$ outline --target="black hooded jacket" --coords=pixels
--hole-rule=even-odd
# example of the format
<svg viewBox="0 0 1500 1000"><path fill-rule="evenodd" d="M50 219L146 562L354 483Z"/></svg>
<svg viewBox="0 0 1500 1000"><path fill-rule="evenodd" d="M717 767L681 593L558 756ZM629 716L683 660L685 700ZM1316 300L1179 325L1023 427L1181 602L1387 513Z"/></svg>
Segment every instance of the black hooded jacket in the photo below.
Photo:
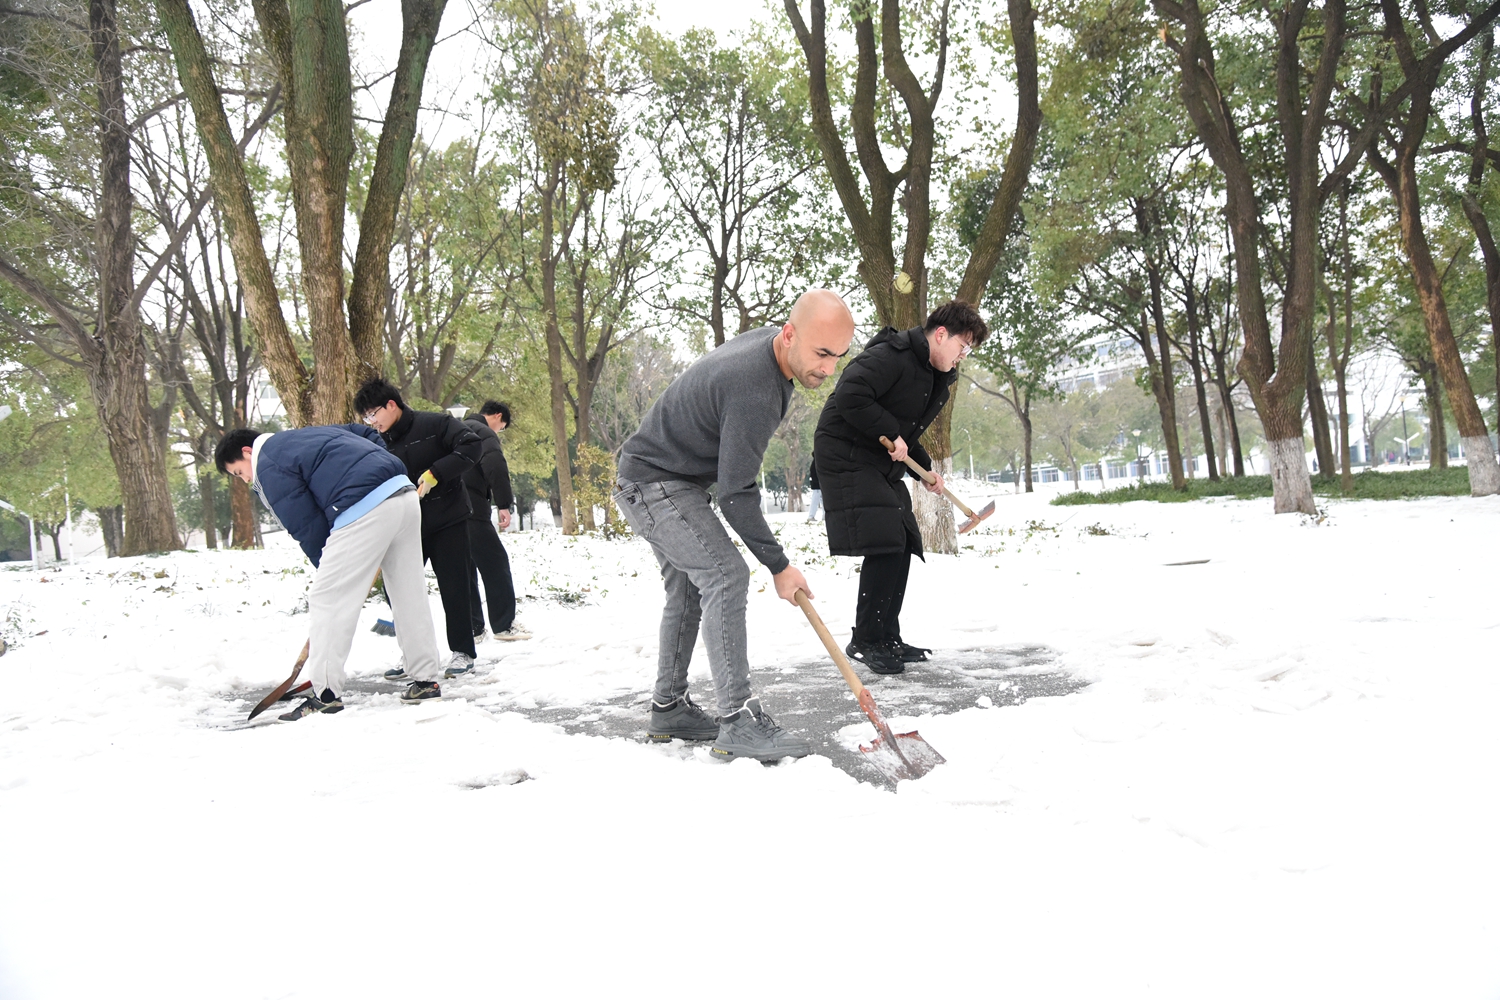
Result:
<svg viewBox="0 0 1500 1000"><path fill-rule="evenodd" d="M466 519L471 514L468 495L462 476L480 460L482 452L482 442L473 429L446 413L436 412L418 412L404 406L402 415L382 437L389 451L403 462L412 481L416 482L423 472L430 470L438 483L422 500L422 532L424 536Z"/></svg>
<svg viewBox="0 0 1500 1000"><path fill-rule="evenodd" d="M958 371L940 372L930 366L927 338L923 328L900 331L888 327L879 332L848 365L823 410L815 433L814 456L825 509L830 552L836 555L922 554L921 540L903 473L918 479L903 462L893 462L878 438L905 438L911 459L930 470L932 461L918 440L948 399Z"/></svg>
<svg viewBox="0 0 1500 1000"><path fill-rule="evenodd" d="M463 479L469 494L472 519L488 521L490 517L492 500L496 508L507 510L514 504L507 464L498 435L489 425L482 414L468 416L465 421L482 441L482 453L478 464L464 473Z"/></svg>

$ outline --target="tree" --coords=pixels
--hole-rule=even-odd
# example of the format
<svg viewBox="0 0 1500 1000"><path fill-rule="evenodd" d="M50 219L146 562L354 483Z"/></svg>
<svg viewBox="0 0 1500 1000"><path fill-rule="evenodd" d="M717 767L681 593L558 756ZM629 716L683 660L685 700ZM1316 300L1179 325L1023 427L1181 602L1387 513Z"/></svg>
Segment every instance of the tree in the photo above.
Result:
<svg viewBox="0 0 1500 1000"><path fill-rule="evenodd" d="M186 0L157 0L156 6L208 160L214 199L223 217L249 321L258 338L261 356L294 425L348 421L353 390L361 379L380 373L392 236L406 176L427 65L446 0L402 0L402 41L363 208L346 313L344 297L344 227L354 143L351 77L344 5L338 0L254 0L255 15L285 101L282 112L301 263L301 279L314 367L309 372L291 335L262 236L242 148L234 142L211 55Z"/></svg>
<svg viewBox="0 0 1500 1000"><path fill-rule="evenodd" d="M724 343L727 335L780 321L814 274L828 271L827 256L836 245L826 221L824 179L814 171L818 154L801 112L807 103L806 80L787 71L792 55L764 29L721 48L710 31L692 29L676 40L647 29L639 42L650 87L650 110L641 120L639 132L655 153L661 175L682 220L682 250L690 261L704 260L706 267L692 267L701 295L671 295L664 306L688 319L708 325L716 347Z"/></svg>
<svg viewBox="0 0 1500 1000"><path fill-rule="evenodd" d="M1440 375L1468 457L1471 493L1476 496L1500 493L1500 466L1458 348L1440 275L1423 222L1417 165L1433 114L1432 100L1444 62L1457 48L1487 26L1500 12L1500 3L1492 4L1462 30L1446 40L1439 37L1422 8L1424 52L1419 55L1397 0L1381 0L1386 32L1404 76L1410 99L1404 116L1392 116L1391 153L1389 160L1376 142L1366 148L1368 160L1389 189L1396 204L1403 249L1415 286L1436 372ZM1371 105L1381 101L1381 69L1372 73Z"/></svg>
<svg viewBox="0 0 1500 1000"><path fill-rule="evenodd" d="M51 163L41 168L51 176L35 176L35 149L8 150L7 174L20 181L22 194L8 223L31 231L30 245L0 254L0 277L21 299L0 316L12 332L85 373L118 478L124 510L123 555L180 548L166 475L163 418L153 406L140 321L141 301L170 258L170 246L138 277L131 162L133 122L128 113L122 36L114 0L90 0L87 11L8 9L2 13L8 81L15 95L32 97L28 133L36 135L55 128L88 148L86 162ZM69 143L65 142L47 150L71 159ZM52 259L51 249L61 249L72 258L65 263ZM92 285L91 302L85 304L82 284ZM82 88L91 80L92 100ZM86 62L75 57L80 50L89 54Z"/></svg>
<svg viewBox="0 0 1500 1000"><path fill-rule="evenodd" d="M784 2L807 65L811 125L828 175L849 223L859 258L858 271L881 324L909 328L921 325L927 315L931 280L927 261L933 228L932 185L939 135L935 113L944 88L950 49L950 0L911 18L924 32L917 44L935 63L931 85L925 87L910 63L898 0L856 5L851 12L857 56L848 122L864 182L855 174L831 99L825 2L813 0L807 20L794 0ZM979 303L1001 256L1027 184L1042 118L1039 100L1034 9L1028 0L1007 0L1008 19L1018 100L1017 123L993 200L983 218L953 297ZM955 526L946 502L918 489L914 494L925 547L938 552L956 552ZM946 406L925 436L925 448L944 471L951 469L950 406ZM904 230L898 264L895 210L899 190ZM904 158L892 169L884 149L894 146Z"/></svg>
<svg viewBox="0 0 1500 1000"><path fill-rule="evenodd" d="M519 122L511 144L521 165L521 184L532 221L527 233L526 261L519 280L530 301L519 318L536 326L547 349L554 455L564 534L593 527L592 506L574 504L573 456L578 446L589 443L593 394L610 351L631 334L631 308L648 290L654 268L650 253L662 229L650 210L648 194L628 175L623 181L618 174L620 132L614 98L624 87L625 60L615 41L627 33L628 15L607 12L596 19L581 17L571 4L540 0L515 0L501 8L492 40L504 63L494 96Z"/></svg>
<svg viewBox="0 0 1500 1000"><path fill-rule="evenodd" d="M1344 0L1326 0L1315 25L1310 3L1292 0L1270 5L1248 26L1225 10L1206 11L1196 0L1153 0L1156 10L1172 25L1161 28L1161 39L1177 56L1180 92L1189 117L1225 182L1225 209L1234 248L1236 304L1245 342L1239 366L1266 432L1276 512L1316 512L1305 454L1302 416L1320 277L1318 227L1322 204L1362 158L1383 121L1407 94L1407 83L1367 108L1361 127L1349 131L1344 147L1325 170L1331 107L1348 45L1363 25L1351 23ZM1285 245L1276 247L1281 282L1279 339L1273 343L1264 253L1268 236L1285 227ZM1239 47L1246 29L1271 32L1269 67ZM1219 65L1213 29L1234 57Z"/></svg>

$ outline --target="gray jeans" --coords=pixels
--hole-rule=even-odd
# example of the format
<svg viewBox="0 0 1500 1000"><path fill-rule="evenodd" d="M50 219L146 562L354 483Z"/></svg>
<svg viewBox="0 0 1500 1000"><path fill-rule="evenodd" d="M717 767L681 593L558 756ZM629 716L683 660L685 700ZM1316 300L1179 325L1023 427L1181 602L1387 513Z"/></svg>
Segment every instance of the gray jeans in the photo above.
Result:
<svg viewBox="0 0 1500 1000"><path fill-rule="evenodd" d="M660 563L666 596L660 631L658 674L653 695L657 704L666 704L688 693L687 674L695 642L701 627L714 683L718 712L726 716L738 711L751 696L746 635L746 612L750 570L711 506L706 490L691 483L676 480L652 483L619 482L613 499L634 532L649 541Z"/></svg>

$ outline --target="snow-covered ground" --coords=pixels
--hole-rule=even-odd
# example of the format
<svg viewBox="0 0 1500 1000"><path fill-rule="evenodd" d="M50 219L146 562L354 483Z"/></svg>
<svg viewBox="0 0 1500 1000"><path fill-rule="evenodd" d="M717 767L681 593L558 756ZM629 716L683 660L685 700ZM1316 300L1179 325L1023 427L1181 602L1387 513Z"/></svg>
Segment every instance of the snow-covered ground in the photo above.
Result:
<svg viewBox="0 0 1500 1000"><path fill-rule="evenodd" d="M643 541L563 538L551 531L507 535L532 642L481 646L497 659L432 703L408 707L374 679L397 658L395 642L366 630L386 608L369 604L350 666L364 692L340 715L235 730L250 703L285 676L306 635L299 607L311 570L283 535L264 552L198 552L0 572L0 613L10 650L0 661L0 998L563 997L749 996L753 997L1500 997L1500 812L1497 808L1500 607L1493 582L1500 499L1328 504L1324 520L1270 514L1270 501L1054 508L1008 491L963 554L915 564L904 618L906 638L938 649L934 673L946 651L1046 647L1056 668L1093 683L1070 696L894 720L919 730L949 762L893 793L814 757L780 766L710 763L703 752L574 734L523 717L538 705L592 705L646 691L654 672L659 580ZM814 632L757 569L750 589L751 661L758 675L821 655ZM852 623L855 561L826 557L820 526L783 514L774 519L836 636ZM701 648L693 681L699 702L712 703ZM844 742L871 735L850 701Z"/></svg>

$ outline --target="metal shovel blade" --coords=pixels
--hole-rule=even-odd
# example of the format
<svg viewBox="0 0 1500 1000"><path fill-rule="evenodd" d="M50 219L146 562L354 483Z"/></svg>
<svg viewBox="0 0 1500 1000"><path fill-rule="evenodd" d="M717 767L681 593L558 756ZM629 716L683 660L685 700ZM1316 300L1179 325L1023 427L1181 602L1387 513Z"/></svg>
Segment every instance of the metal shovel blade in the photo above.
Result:
<svg viewBox="0 0 1500 1000"><path fill-rule="evenodd" d="M975 528L984 520L993 514L996 508L993 500L975 514L958 528L958 534L963 534Z"/></svg>
<svg viewBox="0 0 1500 1000"><path fill-rule="evenodd" d="M858 695L858 702L879 734L870 745L860 747L867 761L889 779L895 781L920 778L946 760L915 731L898 735L893 733L876 706L868 690L863 688Z"/></svg>
<svg viewBox="0 0 1500 1000"><path fill-rule="evenodd" d="M946 759L916 731L902 734L891 734L888 742L886 735L878 736L869 746L861 745L860 749L867 761L891 781L921 778Z"/></svg>

